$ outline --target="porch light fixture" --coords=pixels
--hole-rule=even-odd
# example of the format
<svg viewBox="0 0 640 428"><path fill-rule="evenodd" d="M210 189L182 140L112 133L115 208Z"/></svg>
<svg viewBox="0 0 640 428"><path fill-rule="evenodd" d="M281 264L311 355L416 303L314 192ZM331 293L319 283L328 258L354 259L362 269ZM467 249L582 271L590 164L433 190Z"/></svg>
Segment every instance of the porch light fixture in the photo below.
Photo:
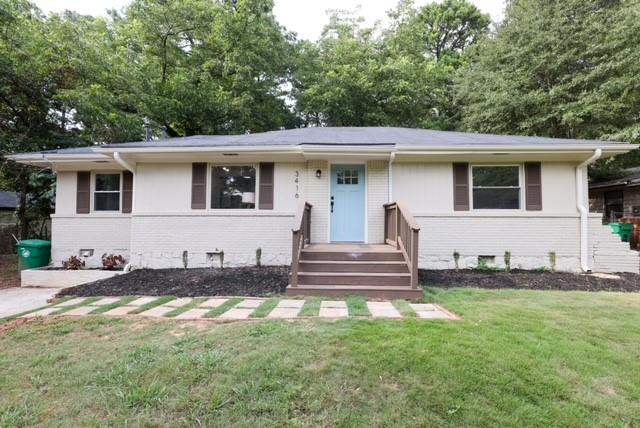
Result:
<svg viewBox="0 0 640 428"><path fill-rule="evenodd" d="M322 173L321 169L317 169L316 172L316 176L318 179L321 178Z"/></svg>

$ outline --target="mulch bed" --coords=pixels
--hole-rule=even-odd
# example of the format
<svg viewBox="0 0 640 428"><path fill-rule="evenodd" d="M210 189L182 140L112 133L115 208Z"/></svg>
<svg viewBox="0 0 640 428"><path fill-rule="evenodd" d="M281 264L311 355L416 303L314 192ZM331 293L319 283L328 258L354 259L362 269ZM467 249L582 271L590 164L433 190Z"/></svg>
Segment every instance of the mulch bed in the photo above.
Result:
<svg viewBox="0 0 640 428"><path fill-rule="evenodd" d="M543 290L561 290L568 291L572 290L589 291L613 291L640 292L640 274L624 273L617 274L621 279L600 278L590 275L585 275L561 272L545 272L514 270L510 272L493 272L473 270L419 270L420 283L428 287L444 288L467 287L493 289L520 289Z"/></svg>
<svg viewBox="0 0 640 428"><path fill-rule="evenodd" d="M17 255L0 255L0 288L20 287L20 275L18 263L18 259Z"/></svg>
<svg viewBox="0 0 640 428"><path fill-rule="evenodd" d="M256 267L245 267L217 269L209 268L181 269L143 269L135 270L127 274L101 280L62 290L57 296L73 295L78 296L106 296L147 295L154 296L171 295L179 297L212 296L266 296L284 293L288 282L289 266L272 266Z"/></svg>
<svg viewBox="0 0 640 428"><path fill-rule="evenodd" d="M218 269L207 268L185 269L139 269L127 274L97 281L62 290L57 296L73 295L77 296L170 295L181 297L210 296L270 296L284 293L289 282L289 266L259 266ZM624 273L619 275L621 279L598 278L593 276L559 272L543 272L514 270L509 273L472 270L420 270L420 283L427 287L443 288L466 287L494 289L569 290L596 291L640 291L640 275Z"/></svg>

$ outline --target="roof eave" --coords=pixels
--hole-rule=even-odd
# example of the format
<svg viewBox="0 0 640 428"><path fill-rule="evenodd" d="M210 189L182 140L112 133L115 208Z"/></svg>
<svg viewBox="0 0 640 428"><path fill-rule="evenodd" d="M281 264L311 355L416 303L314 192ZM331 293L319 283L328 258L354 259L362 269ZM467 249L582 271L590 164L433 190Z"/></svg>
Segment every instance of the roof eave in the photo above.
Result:
<svg viewBox="0 0 640 428"><path fill-rule="evenodd" d="M484 153L517 153L521 154L532 153L570 153L591 152L597 149L601 149L609 155L626 153L640 147L640 145L632 144L595 144L575 145L549 144L542 145L538 144L528 145L471 145L449 146L438 146L420 147L404 145L399 145L395 151L404 154L412 154L435 153L439 154Z"/></svg>

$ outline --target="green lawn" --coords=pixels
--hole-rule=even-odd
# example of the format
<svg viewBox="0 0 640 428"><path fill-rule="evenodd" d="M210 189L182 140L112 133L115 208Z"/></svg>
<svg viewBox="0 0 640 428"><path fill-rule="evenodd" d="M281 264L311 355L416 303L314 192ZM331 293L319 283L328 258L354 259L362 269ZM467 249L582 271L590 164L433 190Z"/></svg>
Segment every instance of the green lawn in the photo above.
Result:
<svg viewBox="0 0 640 428"><path fill-rule="evenodd" d="M318 320L221 323L179 323L173 320L123 319L97 316L73 319L36 321L0 335L0 426L50 425L59 426L365 426L575 426L640 426L640 294L514 291L457 290L429 291L429 298L463 317L463 321L422 321L414 318L401 321L346 320L334 322Z"/></svg>

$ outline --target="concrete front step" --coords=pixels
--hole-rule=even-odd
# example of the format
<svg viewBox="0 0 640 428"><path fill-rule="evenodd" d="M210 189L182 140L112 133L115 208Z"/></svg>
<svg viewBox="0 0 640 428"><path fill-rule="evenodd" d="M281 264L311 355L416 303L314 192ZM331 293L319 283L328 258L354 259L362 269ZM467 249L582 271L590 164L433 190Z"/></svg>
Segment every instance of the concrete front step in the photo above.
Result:
<svg viewBox="0 0 640 428"><path fill-rule="evenodd" d="M298 277L298 284L309 285L320 285L324 284L339 285L370 286L410 286L410 273L374 273L352 272L299 272Z"/></svg>
<svg viewBox="0 0 640 428"><path fill-rule="evenodd" d="M286 290L286 295L293 296L359 296L380 299L389 299L387 300L399 299L418 300L424 297L423 289L419 288L415 289L408 286L378 286L368 285L364 286L350 285L328 285L324 284L304 285L299 284L297 287L288 286Z"/></svg>
<svg viewBox="0 0 640 428"><path fill-rule="evenodd" d="M299 265L301 272L332 272L330 273L341 272L382 273L408 273L408 267L404 261L363 261L313 260L302 260Z"/></svg>

